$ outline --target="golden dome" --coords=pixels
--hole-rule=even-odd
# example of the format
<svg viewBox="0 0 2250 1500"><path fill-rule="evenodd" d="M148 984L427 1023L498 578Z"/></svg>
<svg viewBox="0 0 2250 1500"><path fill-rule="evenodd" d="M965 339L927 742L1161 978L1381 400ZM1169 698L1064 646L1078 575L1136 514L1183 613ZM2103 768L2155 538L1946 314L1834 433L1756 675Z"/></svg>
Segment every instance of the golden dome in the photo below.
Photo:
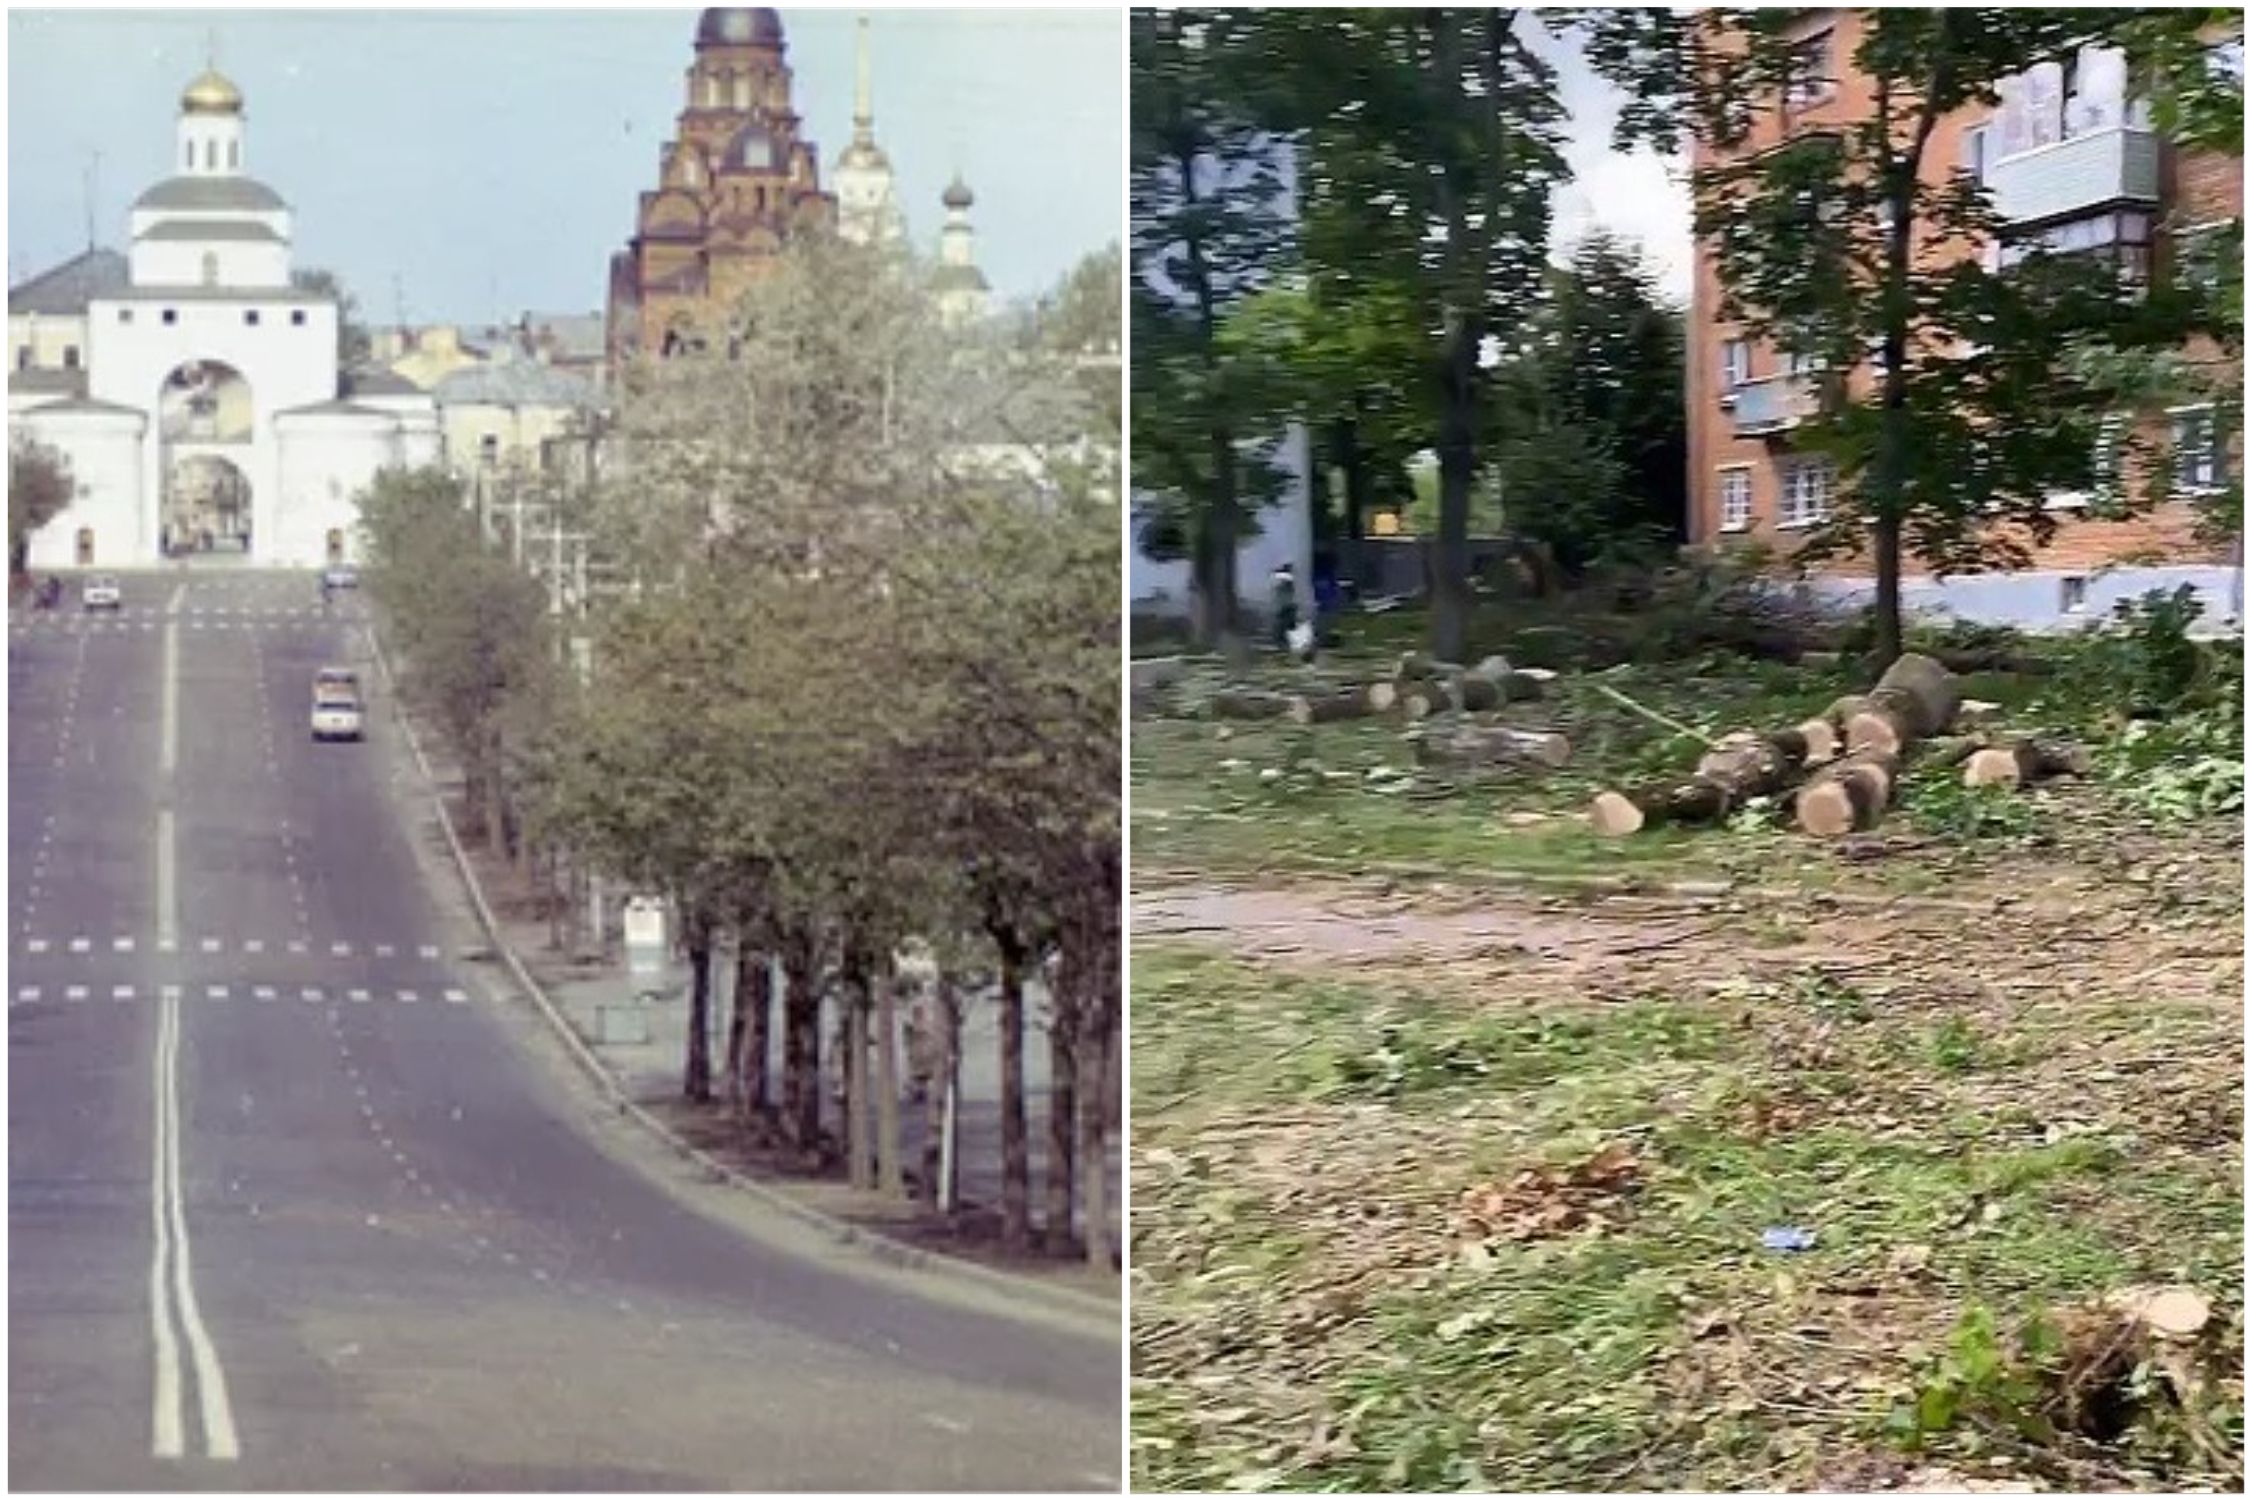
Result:
<svg viewBox="0 0 2250 1500"><path fill-rule="evenodd" d="M234 84L214 69L208 69L188 85L182 96L181 105L183 112L205 114L240 114L244 97Z"/></svg>

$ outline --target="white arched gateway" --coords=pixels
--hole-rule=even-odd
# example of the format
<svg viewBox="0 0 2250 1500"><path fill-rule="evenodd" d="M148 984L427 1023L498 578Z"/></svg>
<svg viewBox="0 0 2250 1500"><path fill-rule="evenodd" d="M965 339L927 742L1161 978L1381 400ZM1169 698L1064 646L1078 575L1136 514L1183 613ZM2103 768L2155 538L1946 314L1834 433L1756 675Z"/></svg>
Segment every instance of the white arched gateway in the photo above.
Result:
<svg viewBox="0 0 2250 1500"><path fill-rule="evenodd" d="M11 400L11 423L64 453L80 491L70 507L32 538L28 563L35 569L76 567L88 544L100 567L149 566L165 555L209 555L264 565L315 567L356 545L356 494L380 467L436 459L436 411L428 395L339 369L338 305L332 292L298 286L292 272L292 212L277 192L246 174L247 144L241 91L214 71L192 81L181 97L174 175L147 189L132 206L125 277L82 289L83 357L36 395Z"/></svg>

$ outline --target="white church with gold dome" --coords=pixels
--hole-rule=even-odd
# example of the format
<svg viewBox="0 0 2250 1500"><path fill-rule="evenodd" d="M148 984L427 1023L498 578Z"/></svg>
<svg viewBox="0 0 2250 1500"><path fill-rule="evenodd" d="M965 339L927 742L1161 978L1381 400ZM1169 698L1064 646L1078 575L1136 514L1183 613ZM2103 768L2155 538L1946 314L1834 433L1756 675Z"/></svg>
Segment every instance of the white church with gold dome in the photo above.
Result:
<svg viewBox="0 0 2250 1500"><path fill-rule="evenodd" d="M20 305L37 308L42 284L57 288L66 266L10 290L11 331L17 343L9 401L10 429L57 449L69 463L79 494L30 540L31 569L145 566L184 552L211 552L266 566L309 567L356 557L357 495L381 468L434 463L440 452L439 421L432 398L398 379L346 375L339 366L339 307L331 292L297 286L292 272L292 211L279 193L248 175L245 100L233 83L210 69L182 93L172 174L142 193L131 209L123 275L80 275L50 316L83 316L83 336L60 371L34 371L31 343L14 334Z"/></svg>

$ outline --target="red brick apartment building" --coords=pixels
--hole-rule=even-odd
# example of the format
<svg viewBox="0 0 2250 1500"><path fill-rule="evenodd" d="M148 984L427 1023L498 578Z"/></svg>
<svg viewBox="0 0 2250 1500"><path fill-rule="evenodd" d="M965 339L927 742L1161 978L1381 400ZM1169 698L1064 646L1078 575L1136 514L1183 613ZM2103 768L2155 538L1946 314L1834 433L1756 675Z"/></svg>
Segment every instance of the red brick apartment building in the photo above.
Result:
<svg viewBox="0 0 2250 1500"><path fill-rule="evenodd" d="M2195 234L2240 218L2243 207L2242 161L2237 157L2179 149L2151 129L2145 105L2126 99L2123 58L2088 48L2068 59L2029 60L1997 109L1970 108L1941 121L1924 155L1923 182L1940 186L1958 169L1978 173L2004 226L1985 254L1996 264L2029 244L2092 249L2110 247L2146 272L2165 263ZM1795 450L1791 433L1811 407L1811 381L1771 345L1748 339L1719 315L1720 285L1713 247L1699 244L1689 331L1690 539L1703 546L1754 536L1786 552L1792 535L1823 514L1836 478L1826 462ZM2064 628L2105 615L2112 601L2185 582L2196 585L2212 623L2242 619L2241 548L2216 550L2193 539L2191 502L2175 498L2129 521L2067 520L2026 571L1934 576L1909 557L1903 587L1907 608L2036 628ZM1806 11L1801 44L1828 82L1811 86L1785 113L1767 115L1743 151L1768 150L1791 131L1863 119L1872 111L1869 80L1852 72L1862 12ZM2170 413L2174 496L2224 485L2241 455L2240 435L2220 433L2207 407ZM1855 558L1830 564L1815 582L1838 595L1866 593L1869 564ZM2213 39L2215 64L2241 68L2241 38ZM2057 493L2047 505L2064 513L2084 506L2087 496ZM1699 144L1698 165L1712 159Z"/></svg>

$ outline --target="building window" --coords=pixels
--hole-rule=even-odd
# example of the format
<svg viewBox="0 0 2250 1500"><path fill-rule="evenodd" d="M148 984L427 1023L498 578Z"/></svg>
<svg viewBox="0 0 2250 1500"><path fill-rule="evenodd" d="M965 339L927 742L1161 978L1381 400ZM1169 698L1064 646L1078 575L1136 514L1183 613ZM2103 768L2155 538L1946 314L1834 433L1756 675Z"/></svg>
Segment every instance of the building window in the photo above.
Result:
<svg viewBox="0 0 2250 1500"><path fill-rule="evenodd" d="M1961 168L1976 184L1983 185L1986 180L1987 152L1991 126L1981 124L1967 129L1962 138Z"/></svg>
<svg viewBox="0 0 2250 1500"><path fill-rule="evenodd" d="M1805 108L1831 97L1836 87L1831 63L1834 35L1832 30L1823 30L1793 44L1789 53L1787 79L1784 91L1785 105L1791 109Z"/></svg>
<svg viewBox="0 0 2250 1500"><path fill-rule="evenodd" d="M1785 353L1783 362L1785 374L1796 377L1818 373L1826 368L1825 357L1818 352L1810 350L1793 350Z"/></svg>
<svg viewBox="0 0 2250 1500"><path fill-rule="evenodd" d="M291 318L293 326L304 326L306 322L306 314L302 309L292 311Z"/></svg>
<svg viewBox="0 0 2250 1500"><path fill-rule="evenodd" d="M16 367L20 371L29 370L32 366L33 349L28 345L18 345Z"/></svg>
<svg viewBox="0 0 2250 1500"><path fill-rule="evenodd" d="M202 258L202 284L207 287L217 286L219 277L219 261L216 252L205 252Z"/></svg>
<svg viewBox="0 0 2250 1500"><path fill-rule="evenodd" d="M2055 492L2047 497L2044 508L2050 511L2082 509L2095 500L2111 501L2117 498L2121 474L2121 457L2128 421L2124 414L2110 414L2100 420L2092 447L2089 489Z"/></svg>
<svg viewBox="0 0 2250 1500"><path fill-rule="evenodd" d="M184 146L184 155L183 170L192 171L194 167L194 144L190 142Z"/></svg>
<svg viewBox="0 0 2250 1500"><path fill-rule="evenodd" d="M2138 290L2146 287L2150 271L2153 218L2145 211L2128 210L2105 213L2053 225L2028 236L2003 242L1997 247L1996 264L2004 270L2038 255L2086 255L2112 262L2123 285Z"/></svg>
<svg viewBox="0 0 2250 1500"><path fill-rule="evenodd" d="M2068 614L2083 614L2087 608L2088 580L2083 576L2072 575L2061 578L2061 612Z"/></svg>
<svg viewBox="0 0 2250 1500"><path fill-rule="evenodd" d="M78 345L65 345L63 352L63 368L73 370L79 368L80 362L80 351Z"/></svg>
<svg viewBox="0 0 2250 1500"><path fill-rule="evenodd" d="M496 466L499 456L499 439L496 433L485 433L479 437L479 455L481 463L488 468Z"/></svg>
<svg viewBox="0 0 2250 1500"><path fill-rule="evenodd" d="M1832 462L1825 458L1808 458L1786 464L1783 469L1778 525L1784 528L1804 528L1828 519L1834 474Z"/></svg>
<svg viewBox="0 0 2250 1500"><path fill-rule="evenodd" d="M2209 406L2172 413L2173 481L2175 488L2190 494L2206 494L2222 488L2225 482L2223 445L2215 410Z"/></svg>
<svg viewBox="0 0 2250 1500"><path fill-rule="evenodd" d="M1746 339L1726 340L1722 346L1722 387L1731 390L1747 383L1751 377L1750 345Z"/></svg>
<svg viewBox="0 0 2250 1500"><path fill-rule="evenodd" d="M259 326L261 319L259 310L252 309L244 311L244 321L247 326Z"/></svg>
<svg viewBox="0 0 2250 1500"><path fill-rule="evenodd" d="M233 170L239 166L239 141L230 141L228 145L228 167Z"/></svg>
<svg viewBox="0 0 2250 1500"><path fill-rule="evenodd" d="M133 320L132 308L119 308L117 319L119 324L131 324Z"/></svg>
<svg viewBox="0 0 2250 1500"><path fill-rule="evenodd" d="M1751 515L1751 475L1748 468L1738 467L1720 470L1720 528L1722 532L1740 532L1749 529Z"/></svg>
<svg viewBox="0 0 2250 1500"><path fill-rule="evenodd" d="M161 311L161 322L166 325L173 325L177 323L177 309L167 308Z"/></svg>

